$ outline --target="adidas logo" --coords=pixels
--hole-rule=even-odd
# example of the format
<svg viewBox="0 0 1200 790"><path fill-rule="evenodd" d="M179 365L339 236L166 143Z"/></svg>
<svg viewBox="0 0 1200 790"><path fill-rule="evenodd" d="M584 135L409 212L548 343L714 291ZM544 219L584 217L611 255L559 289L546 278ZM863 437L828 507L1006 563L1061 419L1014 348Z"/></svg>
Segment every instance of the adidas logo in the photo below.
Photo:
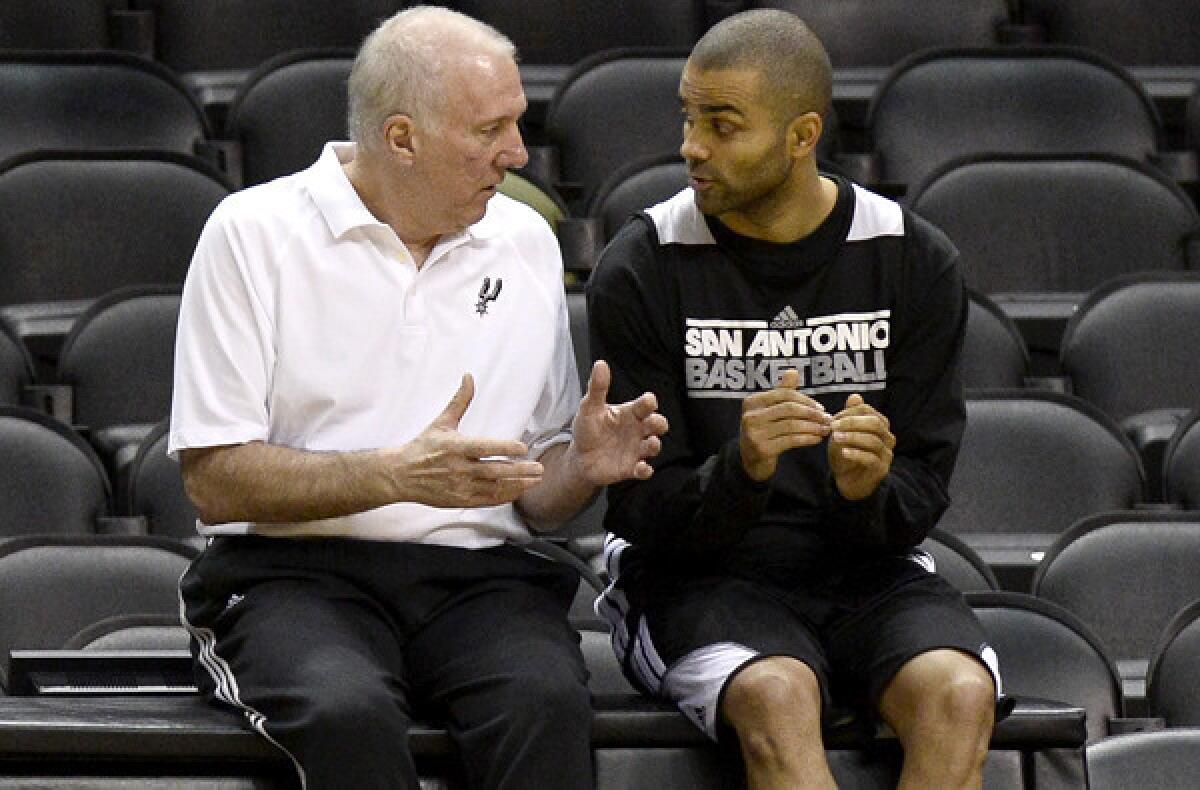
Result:
<svg viewBox="0 0 1200 790"><path fill-rule="evenodd" d="M803 327L804 323L791 306L787 306L774 317L769 324L769 328L774 329L790 329Z"/></svg>

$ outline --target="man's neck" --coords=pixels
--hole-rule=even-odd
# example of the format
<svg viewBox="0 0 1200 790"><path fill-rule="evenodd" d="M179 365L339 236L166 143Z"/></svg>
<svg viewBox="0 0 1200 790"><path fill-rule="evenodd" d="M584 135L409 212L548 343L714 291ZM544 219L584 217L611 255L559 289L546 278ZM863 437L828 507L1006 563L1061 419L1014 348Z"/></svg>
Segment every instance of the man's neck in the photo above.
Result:
<svg viewBox="0 0 1200 790"><path fill-rule="evenodd" d="M398 188L391 187L372 175L380 170L364 162L360 151L353 160L342 165L348 179L366 208L375 218L389 226L411 254L417 270L422 267L440 239L440 234L424 233L405 218L418 215L405 209L410 203Z"/></svg>
<svg viewBox="0 0 1200 790"><path fill-rule="evenodd" d="M798 241L813 233L831 214L836 204L838 189L836 183L824 176L817 176L781 194L774 200L758 205L755 210L728 212L717 217L728 228L739 235L773 243L786 244Z"/></svg>

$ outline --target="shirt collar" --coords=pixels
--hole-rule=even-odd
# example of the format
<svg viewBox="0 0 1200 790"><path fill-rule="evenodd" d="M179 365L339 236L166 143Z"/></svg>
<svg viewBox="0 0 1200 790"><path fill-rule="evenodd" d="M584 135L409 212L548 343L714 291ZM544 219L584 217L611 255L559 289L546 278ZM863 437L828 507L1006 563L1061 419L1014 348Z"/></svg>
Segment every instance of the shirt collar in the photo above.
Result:
<svg viewBox="0 0 1200 790"><path fill-rule="evenodd" d="M357 144L350 142L327 142L318 160L305 171L309 193L325 220L333 237L339 238L351 230L360 227L391 227L380 221L368 210L341 166L354 158ZM460 233L444 236L439 243L468 241L472 239L485 239L497 235L502 229L502 220L495 215L494 204L499 197L495 195L489 203L484 217Z"/></svg>

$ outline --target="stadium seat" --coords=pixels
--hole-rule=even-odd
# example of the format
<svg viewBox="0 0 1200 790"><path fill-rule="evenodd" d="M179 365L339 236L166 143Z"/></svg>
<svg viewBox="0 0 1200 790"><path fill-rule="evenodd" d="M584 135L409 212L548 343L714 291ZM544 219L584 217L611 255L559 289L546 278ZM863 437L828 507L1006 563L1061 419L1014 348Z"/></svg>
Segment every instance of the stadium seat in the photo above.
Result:
<svg viewBox="0 0 1200 790"><path fill-rule="evenodd" d="M0 7L0 50L94 50L110 47L109 24L110 2L103 0L6 0Z"/></svg>
<svg viewBox="0 0 1200 790"><path fill-rule="evenodd" d="M197 552L174 541L144 536L43 536L14 539L0 544L0 655L7 656L11 649L53 649L63 647L66 641L86 626L112 616L125 613L173 614L178 612L178 579Z"/></svg>
<svg viewBox="0 0 1200 790"><path fill-rule="evenodd" d="M1102 153L1148 162L1159 152L1161 128L1158 112L1140 85L1119 66L1094 53L1071 48L1045 46L925 50L898 63L878 87L867 116L878 181L896 188L911 187L948 162L979 153L1065 154Z"/></svg>
<svg viewBox="0 0 1200 790"><path fill-rule="evenodd" d="M71 390L72 424L85 433L106 464L112 480L117 481L116 458L122 447L136 446L170 410L174 362L175 336L181 294L178 286L133 286L109 293L97 300L78 318L64 342L58 362L57 383Z"/></svg>
<svg viewBox="0 0 1200 790"><path fill-rule="evenodd" d="M969 389L1022 388L1030 365L1029 352L1016 324L998 305L984 294L969 288L969 310L961 362L961 375L963 386Z"/></svg>
<svg viewBox="0 0 1200 790"><path fill-rule="evenodd" d="M918 4L897 0L749 0L747 8L776 8L793 12L803 19L823 43L835 69L890 66L912 53L932 47L969 46L985 46L1003 43L1005 31L1009 24L1009 8L1005 0L979 0L965 4L959 0L925 0Z"/></svg>
<svg viewBox="0 0 1200 790"><path fill-rule="evenodd" d="M89 624L65 641L62 647L68 650L120 651L141 651L188 650L190 638L177 613L137 613L114 615Z"/></svg>
<svg viewBox="0 0 1200 790"><path fill-rule="evenodd" d="M1163 454L1163 495L1166 502L1185 509L1200 510L1200 424L1200 407L1190 412L1180 420Z"/></svg>
<svg viewBox="0 0 1200 790"><path fill-rule="evenodd" d="M975 591L990 591L999 589L999 584L991 569L977 552L959 538L935 527L919 547L933 557L937 573L962 592Z"/></svg>
<svg viewBox="0 0 1200 790"><path fill-rule="evenodd" d="M1162 718L1168 727L1200 727L1200 598L1178 611L1161 633L1151 657L1147 677L1147 702L1150 715Z"/></svg>
<svg viewBox="0 0 1200 790"><path fill-rule="evenodd" d="M158 423L140 443L135 457L127 466L124 493L117 492L119 505L124 515L145 518L148 534L170 537L201 545L196 526L198 515L184 488L178 463L166 455L170 420L164 419Z"/></svg>
<svg viewBox="0 0 1200 790"><path fill-rule="evenodd" d="M38 534L95 534L100 519L108 516L110 495L109 482L99 458L85 440L64 424L35 410L17 406L0 406L0 480L0 538Z"/></svg>
<svg viewBox="0 0 1200 790"><path fill-rule="evenodd" d="M1126 8L1113 0L1021 0L1024 20L1041 28L1047 42L1073 45L1097 51L1127 66L1183 66L1200 67L1200 17L1192 0L1158 0L1140 7L1138 13L1126 14L1121 12Z"/></svg>
<svg viewBox="0 0 1200 790"><path fill-rule="evenodd" d="M1096 515L1082 520L1058 538L1036 570L1032 588L1035 595L1066 608L1088 624L1108 648L1121 673L1127 701L1145 698L1145 677L1148 664L1159 638L1174 615L1184 606L1200 598L1200 517L1200 513L1129 511Z"/></svg>
<svg viewBox="0 0 1200 790"><path fill-rule="evenodd" d="M4 123L0 125L0 162L32 151L55 150L156 149L191 155L203 150L211 132L200 106L177 76L162 66L127 53L111 52L42 52L0 52L0 107L4 108Z"/></svg>
<svg viewBox="0 0 1200 790"><path fill-rule="evenodd" d="M984 390L971 392L967 402L967 422L957 462L949 483L950 505L937 526L962 539L989 563L1004 589L1027 592L1034 567L1056 537L1083 516L1115 509L1131 508L1142 499L1143 476L1135 449L1112 421L1094 407L1078 398L1042 390Z"/></svg>
<svg viewBox="0 0 1200 790"><path fill-rule="evenodd" d="M1200 273L1153 272L1117 278L1092 291L1067 324L1062 341L1061 365L1074 393L1090 401L1118 421L1140 451L1148 478L1148 491L1156 497L1162 492L1163 453L1183 416L1196 406L1200 383ZM1145 234L1136 234L1142 247L1152 247ZM1200 257L1200 244L1192 244L1196 259Z"/></svg>
<svg viewBox="0 0 1200 790"><path fill-rule="evenodd" d="M1200 263L1200 247L1193 240L1200 226L1200 217L1182 189L1153 168L1137 161L1105 155L1061 157L1057 155L986 154L948 162L932 172L908 197L908 206L943 230L960 250L965 279L972 289L991 295L1017 322L1031 350L1056 362L1066 322L1086 293L1114 277L1140 271L1178 271Z"/></svg>
<svg viewBox="0 0 1200 790"><path fill-rule="evenodd" d="M1086 761L1089 790L1190 790L1195 787L1196 777L1200 775L1200 729L1170 729L1158 731L1135 733L1111 737L1086 745Z"/></svg>
<svg viewBox="0 0 1200 790"><path fill-rule="evenodd" d="M167 152L55 153L17 157L0 170L0 260L4 261L5 277L0 280L0 308L35 355L43 353L55 355L69 327L91 301L119 287L137 284L182 284L199 234L216 204L229 193L229 187L217 172L199 160Z"/></svg>
<svg viewBox="0 0 1200 790"><path fill-rule="evenodd" d="M689 185L686 166L676 151L621 166L599 185L590 199L586 215L599 220L604 240L610 240L632 215L667 199Z"/></svg>

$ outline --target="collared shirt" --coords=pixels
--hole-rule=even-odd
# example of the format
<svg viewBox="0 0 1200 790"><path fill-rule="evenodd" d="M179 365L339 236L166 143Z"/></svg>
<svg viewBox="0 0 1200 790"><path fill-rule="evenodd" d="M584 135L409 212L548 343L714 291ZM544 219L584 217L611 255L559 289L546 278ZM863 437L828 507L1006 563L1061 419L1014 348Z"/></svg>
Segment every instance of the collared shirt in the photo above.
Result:
<svg viewBox="0 0 1200 790"><path fill-rule="evenodd" d="M475 396L459 426L463 435L525 441L535 458L552 444L564 441L579 399L557 242L545 222L531 209L500 194L490 199L484 218L461 233L441 238L420 270L395 232L368 211L340 166L354 157L353 143L329 143L315 164L303 172L232 194L216 208L199 241L184 288L178 334L169 451L259 441L309 451L352 451L399 446L417 437L446 406L467 371L475 378ZM472 548L529 540L529 530L512 505L468 510L400 503L352 515L303 523L198 525L202 534L328 535L423 542Z"/></svg>

